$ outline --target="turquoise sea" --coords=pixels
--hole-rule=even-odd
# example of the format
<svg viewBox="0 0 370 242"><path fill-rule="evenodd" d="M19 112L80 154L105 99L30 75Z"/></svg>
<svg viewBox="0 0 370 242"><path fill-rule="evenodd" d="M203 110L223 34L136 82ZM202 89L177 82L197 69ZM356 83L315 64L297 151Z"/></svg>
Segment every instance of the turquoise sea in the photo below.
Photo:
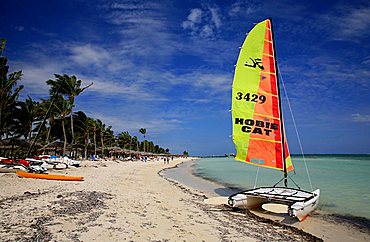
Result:
<svg viewBox="0 0 370 242"><path fill-rule="evenodd" d="M370 155L305 155L306 162L314 190L319 187L321 191L319 209L323 211L347 216L362 217L370 219ZM227 157L220 158L203 158L195 162L194 167L194 174L201 177L221 183L229 187L234 187L242 189L248 189L253 188L256 180L256 175L258 170L257 186L272 186L282 178L282 173L276 170L264 168L246 164ZM292 160L295 168L295 174L291 171L290 176L302 189L311 191L305 166L301 156L292 156ZM289 179L289 187L295 187L294 183ZM281 182L279 185L284 186Z"/></svg>

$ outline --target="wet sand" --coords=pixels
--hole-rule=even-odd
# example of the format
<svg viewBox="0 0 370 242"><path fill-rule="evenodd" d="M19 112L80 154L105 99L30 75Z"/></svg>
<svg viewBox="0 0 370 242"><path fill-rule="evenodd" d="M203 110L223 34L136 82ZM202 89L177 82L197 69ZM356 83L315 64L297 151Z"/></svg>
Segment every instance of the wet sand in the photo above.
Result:
<svg viewBox="0 0 370 242"><path fill-rule="evenodd" d="M172 160L169 166L160 161L144 163L140 162L90 161L83 162L83 167L61 171L52 171L56 173L85 177L84 182L69 182L19 178L14 174L4 173L0 174L0 184L1 188L0 199L0 235L2 241L135 241L293 241L320 241L321 239L299 229L262 218L248 212L236 212L225 206L209 206L202 201L208 196L202 192L174 181L163 178L160 171L188 160Z"/></svg>
<svg viewBox="0 0 370 242"><path fill-rule="evenodd" d="M284 214L275 214L261 209L257 211L250 211L254 214L262 218L265 218L282 224L300 229L326 241L370 241L370 225L368 219L354 218L338 215L325 213L321 211L316 211L305 220L301 222ZM178 165L177 168L167 170L163 172L165 177L176 182L198 190L204 193L206 197L210 198L224 196L228 196L241 190L238 189L226 186L228 185L221 184L208 180L193 175L193 162L185 162Z"/></svg>

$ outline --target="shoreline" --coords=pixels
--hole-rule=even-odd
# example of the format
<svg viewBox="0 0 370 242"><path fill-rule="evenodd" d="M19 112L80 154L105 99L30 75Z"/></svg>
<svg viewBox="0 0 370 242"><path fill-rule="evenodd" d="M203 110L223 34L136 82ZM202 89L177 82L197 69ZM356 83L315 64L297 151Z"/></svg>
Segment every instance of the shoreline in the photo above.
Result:
<svg viewBox="0 0 370 242"><path fill-rule="evenodd" d="M194 175L188 168L186 175L192 177L191 179L196 179L199 183L199 181L203 180L202 185L208 187L204 190L198 189L171 178L167 176L163 173L173 170L186 163L191 163L200 158L194 158L194 157L189 160L185 160L173 166L162 169L157 172L159 176L184 192L190 194L194 197L195 196L201 199L201 205L204 209L212 211L218 211L229 218L236 214L237 216L232 218L232 222L241 228L245 226L244 222L252 220L258 223L266 224L276 229L285 229L291 231L289 232L302 237L299 241L323 241L322 238L316 236L302 229L291 226L278 222L271 220L271 219L256 215L256 214L249 211L241 210L235 210L227 206L222 205L210 206L204 203L204 199L209 198L212 194L208 188L221 185L223 191L220 193L233 191L234 193L240 189L224 187L223 185L211 180L205 179L199 176ZM258 240L267 240L262 237ZM216 192L212 195L218 195ZM293 238L289 238L289 240L294 240ZM232 238L233 242L236 238ZM274 240L279 240L275 238Z"/></svg>
<svg viewBox="0 0 370 242"><path fill-rule="evenodd" d="M316 211L316 215L322 219L333 220L339 222L346 222L358 227L358 228L363 229L368 229L369 234L370 232L370 219L365 217L361 217L353 215L347 214L343 214L325 211L320 209L318 209L314 211ZM226 190L230 190L236 193L242 191L242 189L240 189L229 184L223 183L218 182L214 180L205 178L201 176L194 173L193 171L194 163L194 159L193 163L190 168L192 169L189 173L189 175L201 178L202 179L210 182L218 186L218 185L224 187L225 187ZM221 195L223 194L218 194Z"/></svg>
<svg viewBox="0 0 370 242"><path fill-rule="evenodd" d="M20 178L13 174L8 173L0 174L0 183L4 188L0 196L0 237L6 241L103 241L107 240L114 241L130 240L129 241L250 241L323 241L318 236L314 236L300 229L257 216L248 212L237 212L225 206L210 206L202 202L207 196L200 191L164 177L160 174L171 169L181 163L190 163L190 159L176 159L167 164L162 161L138 162L106 161L84 161L82 167L58 171L49 171L53 173L84 176L85 180L81 182L54 181L37 179ZM366 241L366 237L357 241Z"/></svg>
<svg viewBox="0 0 370 242"><path fill-rule="evenodd" d="M275 222L296 228L328 241L339 241L347 239L350 239L358 241L365 241L370 239L370 220L366 218L329 213L321 210L316 211L303 222L299 222L289 216L280 214L278 215L266 211L262 210L250 211L257 216ZM165 179L175 180L178 183L196 190L205 194L206 198L221 196L228 196L241 190L226 184L223 184L213 180L204 178L194 173L193 170L194 164L196 159L194 159L188 164L181 163L172 169L178 169L177 174L167 172L163 175ZM194 186L190 183L183 180L186 176L188 181L193 179L197 181L203 180L201 186Z"/></svg>

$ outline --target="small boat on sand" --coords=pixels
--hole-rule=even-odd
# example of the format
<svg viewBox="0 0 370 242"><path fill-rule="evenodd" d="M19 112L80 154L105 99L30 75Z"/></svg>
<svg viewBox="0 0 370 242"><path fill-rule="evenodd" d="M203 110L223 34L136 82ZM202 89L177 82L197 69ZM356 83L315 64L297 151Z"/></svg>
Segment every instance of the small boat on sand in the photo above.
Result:
<svg viewBox="0 0 370 242"><path fill-rule="evenodd" d="M15 173L17 171L25 171L27 170L24 166L20 165L6 164L0 164L0 173Z"/></svg>
<svg viewBox="0 0 370 242"><path fill-rule="evenodd" d="M70 176L54 174L46 174L32 173L20 171L18 171L16 172L19 177L26 178L45 179L49 180L53 180L72 181L83 181L84 179L84 177L78 176Z"/></svg>
<svg viewBox="0 0 370 242"><path fill-rule="evenodd" d="M233 139L237 152L235 159L249 164L282 171L283 178L272 186L255 188L230 195L227 202L231 207L251 209L261 207L277 213L286 212L290 217L295 217L300 221L304 220L309 214L317 208L319 201L320 189L314 191L307 171L312 191L303 191L288 173L294 169L288 147L284 126L280 86L282 79L278 72L271 18L259 23L250 31L241 48L235 71L232 94ZM287 186L289 177L297 188ZM283 181L285 186L276 186ZM294 117L291 118L295 126ZM304 155L302 149L302 156L304 161Z"/></svg>

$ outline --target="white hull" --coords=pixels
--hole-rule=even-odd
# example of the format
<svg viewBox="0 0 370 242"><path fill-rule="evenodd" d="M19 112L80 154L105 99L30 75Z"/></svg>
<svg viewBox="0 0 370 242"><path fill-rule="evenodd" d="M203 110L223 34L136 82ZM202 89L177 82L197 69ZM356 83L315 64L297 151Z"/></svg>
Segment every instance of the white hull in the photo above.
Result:
<svg viewBox="0 0 370 242"><path fill-rule="evenodd" d="M240 208L246 208L251 209L260 207L264 204L273 202L274 203L288 205L288 214L292 217L296 217L300 221L304 220L309 214L317 208L320 192L319 188L313 192L308 192L300 190L290 188L276 187L265 187L263 188L258 188L238 193L233 195L228 198L228 203L231 207Z"/></svg>
<svg viewBox="0 0 370 242"><path fill-rule="evenodd" d="M318 189L312 193L316 195L315 196L308 200L304 202L296 202L292 205L290 206L288 210L288 214L292 217L296 217L300 220L298 221L303 221L309 214L317 208L319 202L320 190Z"/></svg>

